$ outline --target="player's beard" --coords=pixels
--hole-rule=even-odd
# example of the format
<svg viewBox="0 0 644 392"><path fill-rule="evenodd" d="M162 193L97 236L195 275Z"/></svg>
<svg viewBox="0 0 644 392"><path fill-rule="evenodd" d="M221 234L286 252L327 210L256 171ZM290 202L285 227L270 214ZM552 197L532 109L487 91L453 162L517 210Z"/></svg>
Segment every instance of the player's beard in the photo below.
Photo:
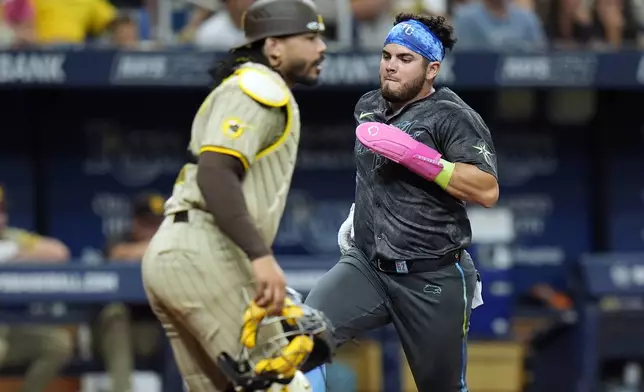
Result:
<svg viewBox="0 0 644 392"><path fill-rule="evenodd" d="M395 91L385 86L383 78L381 81L381 90L383 98L389 102L396 103L412 101L421 91L424 86L426 80L425 73L420 73L417 78L407 83L400 83L401 88L397 91Z"/></svg>
<svg viewBox="0 0 644 392"><path fill-rule="evenodd" d="M312 63L308 62L304 60L294 60L288 69L285 73L285 79L289 80L296 84L301 84L307 86L313 86L317 84L319 79L319 75L312 75L311 71L319 65L323 61L323 57L318 60Z"/></svg>

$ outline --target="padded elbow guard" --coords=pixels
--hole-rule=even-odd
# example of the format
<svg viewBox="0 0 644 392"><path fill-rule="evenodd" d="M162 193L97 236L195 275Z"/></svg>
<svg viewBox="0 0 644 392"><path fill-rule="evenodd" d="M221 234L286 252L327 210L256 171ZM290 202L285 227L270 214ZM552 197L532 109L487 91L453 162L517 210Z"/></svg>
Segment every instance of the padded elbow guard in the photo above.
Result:
<svg viewBox="0 0 644 392"><path fill-rule="evenodd" d="M356 136L363 145L375 153L391 160L404 166L413 172L433 182L444 168L441 158L441 154L435 150L415 140L409 135L401 130L393 126L385 124L373 122L367 122L358 126L356 130Z"/></svg>

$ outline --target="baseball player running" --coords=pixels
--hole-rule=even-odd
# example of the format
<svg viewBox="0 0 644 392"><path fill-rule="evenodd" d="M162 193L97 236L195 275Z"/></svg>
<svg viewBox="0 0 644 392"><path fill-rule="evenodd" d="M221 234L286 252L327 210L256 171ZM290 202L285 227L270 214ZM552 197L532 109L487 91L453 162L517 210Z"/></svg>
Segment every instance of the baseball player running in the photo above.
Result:
<svg viewBox="0 0 644 392"><path fill-rule="evenodd" d="M326 47L320 36L324 25L311 0L259 0L248 9L243 19L247 45L232 50L229 58L217 64L212 73L217 86L204 101L194 119L189 147L192 162L185 165L178 176L172 195L166 205L166 218L152 240L142 262L143 281L151 307L163 325L171 342L179 369L190 391L224 391L231 386L215 363L222 351L235 356L241 349L239 339L247 292L257 305L279 315L285 298L285 275L270 251L285 205L297 154L300 126L298 106L290 90L295 84L313 85L318 78Z"/></svg>
<svg viewBox="0 0 644 392"><path fill-rule="evenodd" d="M385 41L380 66L381 89L367 93L357 103L354 114L357 122L355 155L357 164L356 201L348 220L339 233L342 258L315 286L306 300L307 304L325 313L335 328L336 341L344 342L366 331L393 323L398 332L418 389L422 392L466 392L466 341L470 314L477 285L477 273L471 257L465 250L471 243L471 229L465 206L468 202L490 207L496 203L499 193L494 152L490 132L479 115L449 89L433 87L446 51L455 45L451 27L440 17L399 14Z"/></svg>

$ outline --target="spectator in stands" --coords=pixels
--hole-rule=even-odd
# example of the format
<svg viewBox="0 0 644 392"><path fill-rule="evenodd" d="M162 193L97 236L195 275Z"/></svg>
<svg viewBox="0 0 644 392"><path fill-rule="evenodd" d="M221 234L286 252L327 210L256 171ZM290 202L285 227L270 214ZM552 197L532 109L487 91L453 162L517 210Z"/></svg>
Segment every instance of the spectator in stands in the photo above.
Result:
<svg viewBox="0 0 644 392"><path fill-rule="evenodd" d="M34 8L31 0L4 0L0 6L0 11L2 21L0 31L0 36L3 46L21 47L35 43Z"/></svg>
<svg viewBox="0 0 644 392"><path fill-rule="evenodd" d="M120 15L114 19L109 28L110 34L110 45L118 48L131 50L140 49L141 45L140 44L138 24L128 15Z"/></svg>
<svg viewBox="0 0 644 392"><path fill-rule="evenodd" d="M592 26L592 19L590 9L587 5L585 0L555 0L547 2L540 2L537 7L539 10L547 30L548 36L551 41L553 46L561 48L573 48L587 42L590 38Z"/></svg>
<svg viewBox="0 0 644 392"><path fill-rule="evenodd" d="M187 24L184 26L179 35L179 41L182 43L194 43L196 33L200 26L214 14L217 10L210 9L199 5L195 5L190 13Z"/></svg>
<svg viewBox="0 0 644 392"><path fill-rule="evenodd" d="M447 16L448 12L448 0L398 0L396 6L396 13L401 12L420 14L425 14L433 16Z"/></svg>
<svg viewBox="0 0 644 392"><path fill-rule="evenodd" d="M351 9L356 23L355 30L357 45L366 49L381 49L383 40L387 35L392 26L391 24L392 16L401 12L418 13L422 13L434 15L445 15L447 12L447 0L350 0Z"/></svg>
<svg viewBox="0 0 644 392"><path fill-rule="evenodd" d="M482 0L478 2L474 2L460 6L456 11L454 17L454 26L460 50L476 50L531 51L545 48L546 43L543 29L540 20L533 11L516 5L510 0Z"/></svg>
<svg viewBox="0 0 644 392"><path fill-rule="evenodd" d="M640 48L644 48L644 0L632 0L631 4L631 8L633 12L632 16L634 20L634 24L636 29L636 42Z"/></svg>
<svg viewBox="0 0 644 392"><path fill-rule="evenodd" d="M644 0L558 0L544 4L543 18L546 22L549 37L556 46L566 48L577 47L588 44L596 49L621 47L624 43L629 44L644 44Z"/></svg>
<svg viewBox="0 0 644 392"><path fill-rule="evenodd" d="M73 354L73 338L70 331L62 327L38 325L22 325L16 326L0 325L0 366L16 366L29 365L20 392L43 392L49 383L54 380L61 368L69 361ZM0 187L0 263L66 263L70 257L69 249L58 240L7 226L8 218L5 194L4 189Z"/></svg>
<svg viewBox="0 0 644 392"><path fill-rule="evenodd" d="M117 16L117 9L107 0L33 0L35 8L35 24L38 43L51 45L78 44L83 44L88 37L99 36L105 33Z"/></svg>
<svg viewBox="0 0 644 392"><path fill-rule="evenodd" d="M245 42L245 38L241 23L243 12L252 4L254 0L222 0L225 9L218 11L206 19L195 29L194 38L194 42L200 49L219 50L228 50ZM202 8L199 12L203 15L205 10Z"/></svg>
<svg viewBox="0 0 644 392"><path fill-rule="evenodd" d="M391 21L394 10L394 0L351 0L351 7L356 25L356 44L361 47L367 49L381 49L384 40L392 26Z"/></svg>
<svg viewBox="0 0 644 392"><path fill-rule="evenodd" d="M594 6L592 9L593 27L591 43L597 49L606 48L620 48L626 42L635 43L641 33L636 18L642 16L640 11L639 15L635 14L633 9L637 4L642 2L631 0L594 0Z"/></svg>
<svg viewBox="0 0 644 392"><path fill-rule="evenodd" d="M131 379L134 368L134 356L150 357L158 350L161 333L160 327L156 319L147 305L137 306L127 306L121 303L116 303L107 306L100 314L97 327L99 350L105 361L107 370L112 380L112 390L116 392L128 392L132 390ZM108 241L106 255L110 262L131 263L139 263L148 246L150 240L163 220L164 214L164 197L154 194L144 194L139 196L134 200L130 232L126 236Z"/></svg>

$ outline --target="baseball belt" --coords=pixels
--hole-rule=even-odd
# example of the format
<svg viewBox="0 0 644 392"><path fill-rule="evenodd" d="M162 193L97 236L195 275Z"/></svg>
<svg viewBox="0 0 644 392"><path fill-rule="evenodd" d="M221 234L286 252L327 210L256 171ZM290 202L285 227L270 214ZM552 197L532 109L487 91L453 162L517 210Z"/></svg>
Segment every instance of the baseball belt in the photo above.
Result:
<svg viewBox="0 0 644 392"><path fill-rule="evenodd" d="M381 272L397 274L402 274L428 272L434 272L452 264L454 264L460 261L462 256L462 248L454 251L449 252L441 258L435 259L421 259L409 261L405 260L396 260L376 259L376 266Z"/></svg>

